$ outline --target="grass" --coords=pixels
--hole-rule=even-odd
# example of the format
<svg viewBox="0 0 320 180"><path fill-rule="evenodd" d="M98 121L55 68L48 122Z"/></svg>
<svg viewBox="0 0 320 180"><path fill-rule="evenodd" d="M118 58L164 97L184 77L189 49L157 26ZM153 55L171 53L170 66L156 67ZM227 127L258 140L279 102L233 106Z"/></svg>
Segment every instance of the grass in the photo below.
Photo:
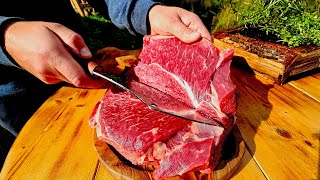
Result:
<svg viewBox="0 0 320 180"><path fill-rule="evenodd" d="M137 36L130 34L127 30L118 28L112 24L110 20L97 13L91 15L84 17L79 17L79 21L80 23L76 25L77 32L81 34L91 51L95 52L105 47L116 47L120 49L138 49L142 47L142 36L138 35Z"/></svg>
<svg viewBox="0 0 320 180"><path fill-rule="evenodd" d="M249 29L257 29L265 33L265 36L276 36L278 40L276 42L292 47L302 46L312 44L320 46L320 0L247 0L243 1L235 0L230 0L229 2L220 6L220 12L213 18L212 33L221 30L225 30L239 26L243 26Z"/></svg>
<svg viewBox="0 0 320 180"><path fill-rule="evenodd" d="M316 10L315 6L310 6L310 4L305 1L297 0L253 0L254 7L247 5L247 9L241 8L237 8L237 12L243 17L240 23L248 28L255 28L260 30L266 33L266 35L271 34L276 35L279 39L278 41L290 47L293 47L312 44L320 46L320 21L319 14Z"/></svg>
<svg viewBox="0 0 320 180"><path fill-rule="evenodd" d="M197 14L202 20L207 28L213 33L217 31L224 30L240 26L258 29L264 32L266 36L271 35L278 37L278 42L282 43L291 47L311 44L320 45L320 0L231 0L182 0L178 1L166 0L161 0L161 2L166 5L181 7ZM106 18L97 13L81 19L81 28L86 30L80 31L88 44L89 48L95 51L107 46L113 46L122 49L137 49L142 47L142 36L135 36L131 34L126 30L122 30L116 27Z"/></svg>

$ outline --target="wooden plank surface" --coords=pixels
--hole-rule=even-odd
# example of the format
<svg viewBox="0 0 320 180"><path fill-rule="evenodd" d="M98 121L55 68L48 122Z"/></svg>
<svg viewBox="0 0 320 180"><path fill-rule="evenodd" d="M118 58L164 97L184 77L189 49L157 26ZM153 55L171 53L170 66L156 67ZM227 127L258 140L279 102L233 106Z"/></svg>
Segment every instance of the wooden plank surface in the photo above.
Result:
<svg viewBox="0 0 320 180"><path fill-rule="evenodd" d="M244 155L239 166L230 179L233 180L251 180L249 179L256 180L265 180L266 178L262 171L255 161L250 153L246 147ZM242 136L238 126L237 124L235 125L238 127L234 128L235 133L243 139L243 136Z"/></svg>
<svg viewBox="0 0 320 180"><path fill-rule="evenodd" d="M241 163L236 171L231 177L230 180L265 180L266 178L261 170L257 165L253 158L247 149L246 150L244 156Z"/></svg>
<svg viewBox="0 0 320 180"><path fill-rule="evenodd" d="M238 119L237 124L249 148L250 153L265 174L267 178L274 179L319 179L319 144L320 120L319 116L320 110L320 103L288 83L282 86L273 84L272 82L261 77L249 75L241 70L233 68L233 79L241 94L240 97L237 115Z"/></svg>
<svg viewBox="0 0 320 180"><path fill-rule="evenodd" d="M320 125L320 104L318 100L319 94L319 73L282 86L276 85L266 79L251 75L237 68L232 68L232 78L239 90L240 96L237 114L237 124L248 148L244 156L242 164L231 179L319 179ZM94 149L92 136L93 130L88 124L88 119L95 104L104 94L106 90L92 90L64 87L46 101L25 126L19 135L18 139L14 144L7 158L1 173L0 179L50 179L54 178L59 179L111 179L111 175L99 164L97 155Z"/></svg>
<svg viewBox="0 0 320 180"><path fill-rule="evenodd" d="M309 96L314 99L320 103L320 73L314 73L308 75L310 76L293 81L289 82L289 84L293 86Z"/></svg>
<svg viewBox="0 0 320 180"><path fill-rule="evenodd" d="M14 143L6 160L1 173L0 179L87 179L91 179L95 173L98 160L97 156L92 145L93 141L92 137L93 133L93 129L88 126L88 119L96 103L103 95L106 90L90 90L68 87L63 87L44 103L36 113L31 118L25 126Z"/></svg>

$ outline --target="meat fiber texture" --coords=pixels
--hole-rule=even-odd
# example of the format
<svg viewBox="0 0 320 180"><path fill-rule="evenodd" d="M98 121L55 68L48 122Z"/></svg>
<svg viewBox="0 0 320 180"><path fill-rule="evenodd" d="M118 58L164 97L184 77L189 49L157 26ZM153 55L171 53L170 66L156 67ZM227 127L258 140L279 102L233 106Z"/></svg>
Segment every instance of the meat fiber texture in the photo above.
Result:
<svg viewBox="0 0 320 180"><path fill-rule="evenodd" d="M222 52L209 41L205 39L195 43L189 44L184 43L175 37L167 36L145 36L142 52L139 57L140 61L132 70L128 78L134 78L141 82L156 88L191 106L194 110L179 109L172 101L158 99L157 103L171 103L174 111L187 114L198 112L212 118L211 123L216 125L211 125L188 121L174 116L151 110L140 101L129 93L113 88L106 93L93 110L89 123L96 131L99 139L103 140L114 147L124 157L136 165L154 165L157 169L152 173L155 180L173 176L181 175L190 171L199 171L210 174L219 162L224 141L234 124L237 104L237 95L236 88L230 79L230 65L233 54L233 49L227 49Z"/></svg>

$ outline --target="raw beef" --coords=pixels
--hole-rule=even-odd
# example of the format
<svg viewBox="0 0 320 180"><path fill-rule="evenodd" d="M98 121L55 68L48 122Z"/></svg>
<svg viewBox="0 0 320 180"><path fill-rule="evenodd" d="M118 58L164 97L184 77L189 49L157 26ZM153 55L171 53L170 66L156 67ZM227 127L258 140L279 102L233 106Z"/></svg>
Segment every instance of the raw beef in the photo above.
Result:
<svg viewBox="0 0 320 180"><path fill-rule="evenodd" d="M236 90L235 86L230 79L230 65L233 54L233 49L228 49L221 52L210 42L204 39L199 42L191 44L184 43L176 38L171 38L160 36L153 37L147 35L144 39L144 45L140 57L141 61L138 67L135 68L135 72L141 82L144 82L164 92L171 94L176 98L187 103L190 103L201 112L211 117L219 120L223 124L230 124L228 116L235 114L236 110ZM166 73L180 85L180 87L170 81L168 77L162 78ZM156 66L161 66L163 73L154 70ZM181 92L176 94L174 91Z"/></svg>
<svg viewBox="0 0 320 180"><path fill-rule="evenodd" d="M158 142L165 142L169 138L178 132L187 125L192 123L169 115L166 115L157 111L151 111L139 100L126 92L116 92L108 91L96 106L95 110L90 121L91 125L96 128L98 138L104 140L115 148L120 153L134 164L142 164L144 161L144 157L149 148Z"/></svg>
<svg viewBox="0 0 320 180"><path fill-rule="evenodd" d="M193 122L148 109L143 103L127 92L120 91L115 87L108 91L96 106L90 118L90 125L96 129L98 137L114 147L119 153L134 164L139 165L153 165L157 167L154 173L154 179L161 179L172 176L181 175L187 172L199 170L203 173L210 173L219 162L222 146L226 136L230 131L234 123L237 103L236 88L230 79L230 65L233 54L232 48L221 52L210 42L204 39L192 44L186 44L174 37L154 36L145 36L139 64L132 68L128 76L129 80L135 79L167 93L193 107L194 110L179 109L171 100L161 98L160 94L151 94L156 97L158 103L168 104L171 110L184 114L192 114L201 113L213 119L210 125ZM138 85L129 81L128 87Z"/></svg>

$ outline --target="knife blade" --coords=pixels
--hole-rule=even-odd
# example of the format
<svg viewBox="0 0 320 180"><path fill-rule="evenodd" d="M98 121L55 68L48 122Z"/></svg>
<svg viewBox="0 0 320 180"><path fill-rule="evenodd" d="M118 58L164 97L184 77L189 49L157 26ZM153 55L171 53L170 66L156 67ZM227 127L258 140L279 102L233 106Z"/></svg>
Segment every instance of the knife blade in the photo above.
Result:
<svg viewBox="0 0 320 180"><path fill-rule="evenodd" d="M153 87L141 82L135 81L134 79L130 79L130 83L126 86L118 82L113 79L108 77L103 74L103 68L100 66L98 66L93 69L92 73L95 77L99 77L104 79L122 89L130 93L138 99L151 110L157 111L189 121L195 122L203 124L218 126L223 127L222 123L215 119L208 117L203 114L199 112L193 107L177 99L171 95Z"/></svg>

